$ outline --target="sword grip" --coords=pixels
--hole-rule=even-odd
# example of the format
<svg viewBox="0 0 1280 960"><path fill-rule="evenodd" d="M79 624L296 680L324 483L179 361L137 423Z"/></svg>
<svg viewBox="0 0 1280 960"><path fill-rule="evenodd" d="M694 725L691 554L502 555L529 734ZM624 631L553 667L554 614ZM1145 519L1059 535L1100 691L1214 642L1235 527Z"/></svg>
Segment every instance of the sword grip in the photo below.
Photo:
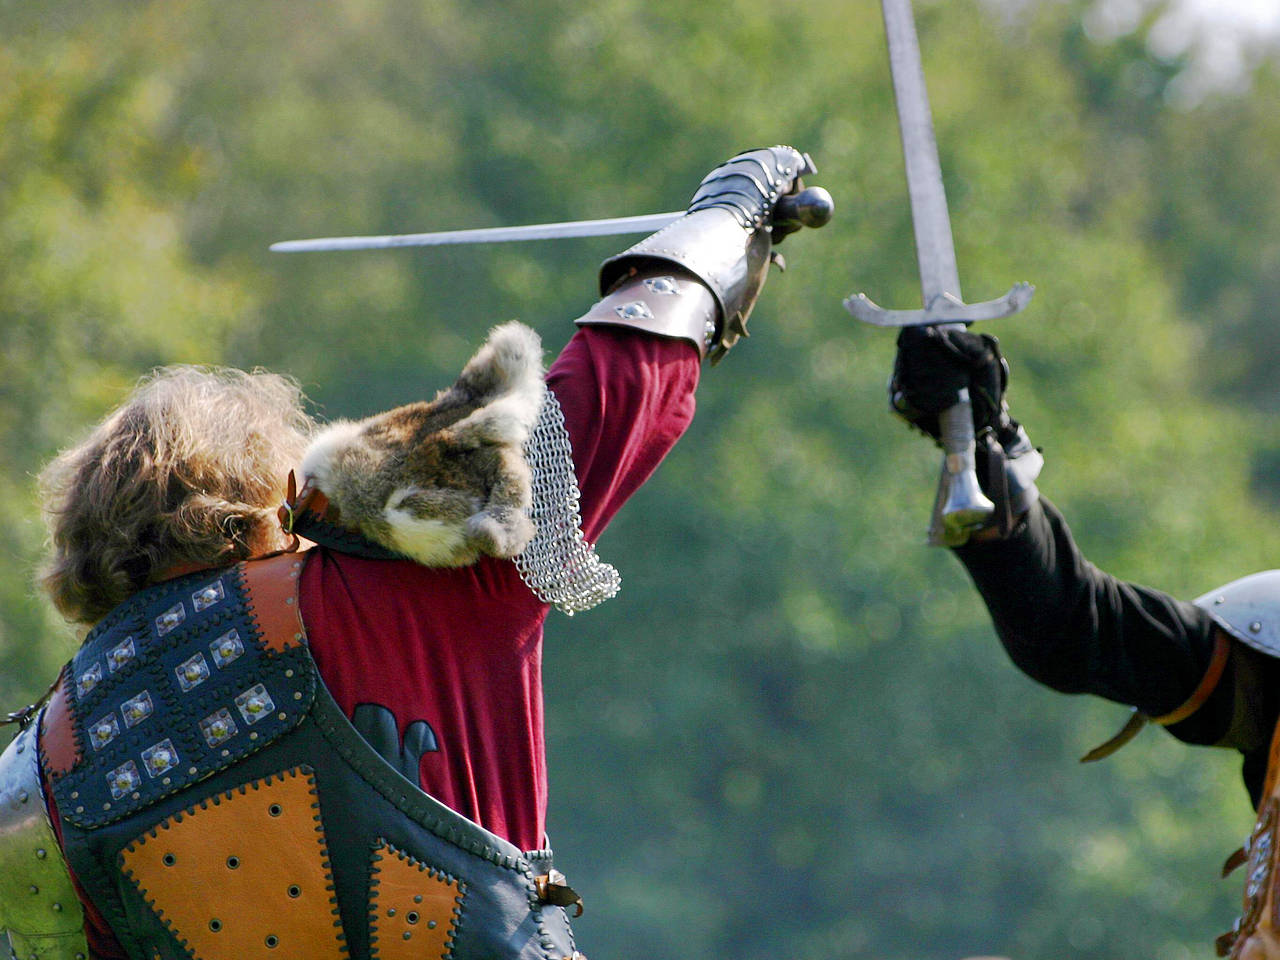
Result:
<svg viewBox="0 0 1280 960"><path fill-rule="evenodd" d="M940 436L944 451L938 491L929 532L929 544L955 546L965 542L971 529L987 521L995 512L994 503L983 493L976 474L976 443L968 388L961 390L958 402L939 414Z"/></svg>

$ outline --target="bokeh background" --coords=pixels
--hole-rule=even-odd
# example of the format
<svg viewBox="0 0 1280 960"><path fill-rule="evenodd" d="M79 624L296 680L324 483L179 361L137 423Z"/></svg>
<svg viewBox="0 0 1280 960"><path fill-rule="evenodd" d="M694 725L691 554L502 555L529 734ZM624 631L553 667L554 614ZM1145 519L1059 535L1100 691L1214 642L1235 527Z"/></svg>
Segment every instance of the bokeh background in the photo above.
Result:
<svg viewBox="0 0 1280 960"><path fill-rule="evenodd" d="M707 168L741 147L789 141L812 153L840 209L831 226L787 240L788 269L766 288L747 340L704 378L693 430L598 544L625 575L621 597L587 616L550 618L546 658L553 836L561 864L589 901L578 942L594 960L640 957L949 960L979 952L1029 960L1206 957L1236 913L1240 880L1218 881L1218 865L1252 825L1235 755L1185 747L1154 731L1106 763L1080 768L1075 759L1123 720L1122 707L1047 693L1009 666L958 563L922 543L938 456L885 412L893 334L854 324L840 301L857 290L890 307L920 302L879 6L871 0L632 0L489 2L454 0L0 0L0 599L0 702L13 709L38 695L76 643L30 584L42 539L33 475L45 459L79 436L152 365L182 361L261 365L299 377L322 417L355 416L428 395L451 379L490 325L516 317L536 327L553 355L594 297L595 265L627 239L355 254L268 255L268 242L304 236L415 231L631 214L679 208ZM1024 315L994 324L1014 368L1010 402L1048 458L1041 487L1065 509L1090 557L1108 571L1189 597L1280 560L1280 384L1280 72L1268 20L1199 19L1192 9L1130 0L918 0L917 9L966 296L985 300L1026 278L1038 291Z"/></svg>

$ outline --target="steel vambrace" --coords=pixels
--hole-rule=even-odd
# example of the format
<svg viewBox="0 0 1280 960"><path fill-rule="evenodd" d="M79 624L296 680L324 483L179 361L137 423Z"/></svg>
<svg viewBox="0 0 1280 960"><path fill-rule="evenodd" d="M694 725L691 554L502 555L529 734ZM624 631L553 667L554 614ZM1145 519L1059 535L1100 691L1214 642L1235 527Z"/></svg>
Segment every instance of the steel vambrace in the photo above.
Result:
<svg viewBox="0 0 1280 960"><path fill-rule="evenodd" d="M783 233L783 225L774 222L778 201L800 189L800 177L817 171L809 157L787 145L742 152L711 171L701 182L690 203L686 215L603 263L600 272L601 299L578 324L604 323L636 327L657 334L690 340L715 364L746 332L747 318L765 282L775 235Z"/></svg>

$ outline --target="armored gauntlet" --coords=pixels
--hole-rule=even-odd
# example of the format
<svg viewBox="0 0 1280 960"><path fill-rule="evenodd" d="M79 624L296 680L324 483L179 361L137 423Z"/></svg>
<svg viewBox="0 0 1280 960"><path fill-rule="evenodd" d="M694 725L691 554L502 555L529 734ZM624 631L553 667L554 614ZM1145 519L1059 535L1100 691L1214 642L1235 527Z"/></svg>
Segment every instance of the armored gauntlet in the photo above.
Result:
<svg viewBox="0 0 1280 960"><path fill-rule="evenodd" d="M801 176L816 171L809 157L788 146L777 146L741 153L712 170L700 183L685 216L603 263L599 277L603 298L578 324L603 323L630 326L691 341L715 363L746 333L747 318L766 278L774 243L803 225L820 226L830 218L831 200L824 190L800 192Z"/></svg>

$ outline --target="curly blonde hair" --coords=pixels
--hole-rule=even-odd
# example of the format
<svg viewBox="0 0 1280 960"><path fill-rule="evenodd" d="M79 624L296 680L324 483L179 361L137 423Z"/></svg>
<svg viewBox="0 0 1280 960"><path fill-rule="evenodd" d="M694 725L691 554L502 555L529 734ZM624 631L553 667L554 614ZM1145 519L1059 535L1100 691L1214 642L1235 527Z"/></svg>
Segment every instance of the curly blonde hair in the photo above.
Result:
<svg viewBox="0 0 1280 960"><path fill-rule="evenodd" d="M93 623L138 590L180 567L222 565L285 545L275 517L289 470L299 462L314 425L303 409L304 397L296 382L272 373L215 367L175 366L157 370L142 380L123 404L101 422L83 443L58 455L39 475L49 542L39 581L63 615L75 623Z"/></svg>

